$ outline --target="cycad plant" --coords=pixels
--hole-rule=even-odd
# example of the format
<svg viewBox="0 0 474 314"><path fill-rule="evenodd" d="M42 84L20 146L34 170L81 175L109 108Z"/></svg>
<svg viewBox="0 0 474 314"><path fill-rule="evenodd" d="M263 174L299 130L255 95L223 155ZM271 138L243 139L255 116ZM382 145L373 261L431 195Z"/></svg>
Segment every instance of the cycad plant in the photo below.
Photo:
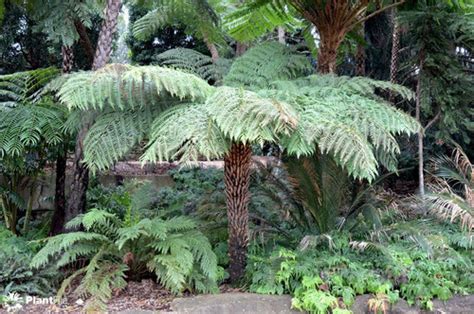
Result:
<svg viewBox="0 0 474 314"><path fill-rule="evenodd" d="M430 211L438 217L444 220L448 220L452 222L459 221L465 230L472 232L474 225L474 168L466 154L462 151L460 147L456 147L451 157L447 156L441 156L432 160L432 182L428 186L430 192L426 196L426 202L428 203Z"/></svg>

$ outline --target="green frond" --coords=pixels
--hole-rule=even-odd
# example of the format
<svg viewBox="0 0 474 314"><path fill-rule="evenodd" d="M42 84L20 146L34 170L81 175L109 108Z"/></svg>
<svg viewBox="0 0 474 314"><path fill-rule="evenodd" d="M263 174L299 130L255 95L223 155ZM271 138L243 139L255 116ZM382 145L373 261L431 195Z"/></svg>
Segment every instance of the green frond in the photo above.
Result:
<svg viewBox="0 0 474 314"><path fill-rule="evenodd" d="M175 48L166 51L156 56L157 61L162 65L182 70L193 74L207 81L212 81L218 84L228 72L231 64L231 60L220 58L213 64L212 58L192 49L182 48Z"/></svg>
<svg viewBox="0 0 474 314"><path fill-rule="evenodd" d="M0 157L5 155L14 156L23 156L29 148L42 144L53 145L59 144L63 139L63 133L61 129L63 121L63 112L46 103L35 105L21 105L2 111L0 119Z"/></svg>
<svg viewBox="0 0 474 314"><path fill-rule="evenodd" d="M267 88L272 81L294 79L311 73L312 67L308 58L304 55L298 53L292 48L276 42L267 42L251 48L242 56L235 60L224 80L225 84L231 86L244 86L248 89L257 90L263 88Z"/></svg>
<svg viewBox="0 0 474 314"><path fill-rule="evenodd" d="M208 114L206 106L202 104L195 105L183 105L172 108L166 111L162 114L153 122L149 138L149 143L145 152L140 159L143 161L155 161L178 160L184 163L198 160L201 155L208 159L222 157L228 149L229 145L228 141Z"/></svg>
<svg viewBox="0 0 474 314"><path fill-rule="evenodd" d="M223 37L219 27L219 18L214 9L207 0L159 0L152 3L152 9L147 14L136 21L133 26L133 33L136 38L143 40L148 38L164 27L170 25L174 25L178 23L186 26L186 32L191 35L196 35L201 38L214 42L222 41Z"/></svg>
<svg viewBox="0 0 474 314"><path fill-rule="evenodd" d="M374 94L375 90L369 86L387 86L369 79L353 78L342 78L329 75L312 76L292 81L279 81L272 84L273 90L261 91L262 95L283 100L298 109L301 117L296 131L284 140L284 145L290 154L301 156L313 154L317 145L322 153L328 153L335 157L336 162L348 170L351 175L362 178L373 179L377 172L377 158L391 170L395 170L395 155L399 153L399 148L394 136L404 133L409 135L418 131L420 127L416 120L404 113L392 107ZM401 92L408 94L406 90L400 88ZM362 90L365 86L369 91ZM393 89L399 89L395 85Z"/></svg>
<svg viewBox="0 0 474 314"><path fill-rule="evenodd" d="M59 75L59 70L51 67L50 68L46 68L22 72L6 75L0 75L0 109L3 108L15 107L20 104L33 103L37 102L42 91L45 86Z"/></svg>
<svg viewBox="0 0 474 314"><path fill-rule="evenodd" d="M146 106L155 107L163 107L162 100L172 98L183 100L189 100L196 101L204 99L213 89L206 82L194 75L171 69L155 66L145 66L139 67L120 64L112 64L93 72L81 72L70 75L57 94L62 102L66 104L69 108L85 110L110 108L123 110L127 109L142 108Z"/></svg>
<svg viewBox="0 0 474 314"><path fill-rule="evenodd" d="M84 161L88 166L91 171L104 170L108 168L121 158L125 157L127 153L146 136L153 121L167 106L171 106L178 102L171 100L164 100L162 104L156 103L155 107L146 106L133 110L104 112L97 116L94 123L90 128L84 141Z"/></svg>
<svg viewBox="0 0 474 314"><path fill-rule="evenodd" d="M230 138L232 141L248 143L257 143L262 144L267 141L272 142L276 141L279 134L289 134L293 128L295 128L298 122L297 112L290 106L284 102L273 99L269 99L261 97L255 93L236 88L226 87L219 87L207 101L206 108L216 124L226 137Z"/></svg>
<svg viewBox="0 0 474 314"><path fill-rule="evenodd" d="M230 35L237 40L245 42L254 40L267 33L273 31L276 27L286 25L297 25L301 23L296 17L296 13L291 6L286 5L285 1L278 0L260 1L246 3L241 6L235 11L224 17L224 27Z"/></svg>

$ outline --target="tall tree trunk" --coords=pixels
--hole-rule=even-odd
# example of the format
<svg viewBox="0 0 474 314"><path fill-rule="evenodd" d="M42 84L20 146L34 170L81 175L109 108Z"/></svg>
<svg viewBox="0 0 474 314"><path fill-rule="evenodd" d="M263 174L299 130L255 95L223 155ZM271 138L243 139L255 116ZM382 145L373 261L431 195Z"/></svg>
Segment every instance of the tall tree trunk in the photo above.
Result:
<svg viewBox="0 0 474 314"><path fill-rule="evenodd" d="M88 63L91 67L94 60L94 49L89 37L87 33L86 27L84 25L80 20L75 20L74 23L77 33L78 31L79 37L79 42L83 48L89 62L90 63Z"/></svg>
<svg viewBox="0 0 474 314"><path fill-rule="evenodd" d="M424 134L424 130L422 126L419 131L417 136L418 142L418 155L419 159L418 166L419 193L422 198L425 194L424 175L424 155L423 157L424 145L423 140ZM416 94L416 101L415 116L417 121L421 124L421 112L422 90L422 75L424 60L424 54L422 50L420 53L419 70L417 79Z"/></svg>
<svg viewBox="0 0 474 314"><path fill-rule="evenodd" d="M66 222L73 218L79 214L84 212L86 207L86 195L89 179L89 172L85 164L82 163L84 155L84 142L92 121L82 121L82 127L78 133L76 140L76 144L73 165L73 180L70 194L67 206L65 218ZM118 17L121 7L121 0L107 0L107 5L104 20L100 31L92 69L96 70L106 65L110 57L112 45L113 36L116 30Z"/></svg>
<svg viewBox="0 0 474 314"><path fill-rule="evenodd" d="M54 208L49 235L55 235L60 233L64 231L65 215L66 208L65 185L66 178L67 158L67 143L64 143L64 145L58 153L56 160L56 174L55 191Z"/></svg>
<svg viewBox="0 0 474 314"><path fill-rule="evenodd" d="M390 82L396 85L397 81L398 65L398 61L400 45L400 27L396 17L396 11L394 8L391 15L392 23L392 47L391 52L390 75ZM389 98L390 102L393 102L394 94L390 90Z"/></svg>
<svg viewBox="0 0 474 314"><path fill-rule="evenodd" d="M65 139L65 143L59 149L56 159L56 172L55 189L54 208L49 235L55 235L64 231L65 216L66 210L65 182L66 178L67 154L67 144ZM74 59L73 51L72 47L62 45L62 74L66 74L71 72L73 67Z"/></svg>
<svg viewBox="0 0 474 314"><path fill-rule="evenodd" d="M229 237L228 242L228 246L230 263L229 268L230 280L235 283L243 277L245 271L247 254L247 248L249 240L249 222L248 205L250 197L249 187L250 181L251 151L250 146L240 143L233 143L230 150L224 159L224 170L226 194L226 199Z"/></svg>

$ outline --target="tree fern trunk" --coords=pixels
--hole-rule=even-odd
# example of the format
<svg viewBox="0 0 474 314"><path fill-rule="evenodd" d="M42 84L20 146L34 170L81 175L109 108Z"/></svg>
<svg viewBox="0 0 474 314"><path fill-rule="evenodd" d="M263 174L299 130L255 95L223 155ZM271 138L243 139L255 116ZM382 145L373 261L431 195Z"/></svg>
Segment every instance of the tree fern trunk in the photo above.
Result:
<svg viewBox="0 0 474 314"><path fill-rule="evenodd" d="M249 189L250 179L251 153L251 148L247 145L240 143L233 143L230 150L224 159L225 164L224 169L226 193L226 199L229 237L228 244L230 263L229 268L230 278L231 282L235 282L242 278L245 272L247 253L247 249L249 238L249 221L248 206L250 195Z"/></svg>
<svg viewBox="0 0 474 314"><path fill-rule="evenodd" d="M317 72L322 74L335 73L336 69L337 61L337 51L341 43L344 38L346 32L338 32L333 30L330 28L327 30L320 31L320 46L318 54L317 63Z"/></svg>
<svg viewBox="0 0 474 314"><path fill-rule="evenodd" d="M66 207L65 187L67 154L67 145L65 142L61 148L60 146L56 160L56 174L55 187L54 210L51 223L50 235L55 235L63 231L64 227ZM72 47L66 46L62 46L62 73L65 74L72 72L74 57Z"/></svg>
<svg viewBox="0 0 474 314"><path fill-rule="evenodd" d="M73 180L65 217L66 222L79 214L84 212L86 207L86 195L89 179L89 172L87 168L82 162L84 155L84 148L83 144L92 121L82 121L82 127L77 135L73 166ZM121 6L121 0L107 0L107 4L105 18L100 31L92 69L96 70L106 65L110 57L112 45L113 36L116 30L117 22Z"/></svg>

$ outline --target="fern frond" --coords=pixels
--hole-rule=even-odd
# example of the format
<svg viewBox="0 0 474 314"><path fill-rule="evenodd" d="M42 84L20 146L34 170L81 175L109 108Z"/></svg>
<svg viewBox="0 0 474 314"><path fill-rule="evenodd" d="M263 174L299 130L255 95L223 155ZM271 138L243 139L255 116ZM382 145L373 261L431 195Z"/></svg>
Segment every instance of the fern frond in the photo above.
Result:
<svg viewBox="0 0 474 314"><path fill-rule="evenodd" d="M156 56L157 60L161 65L183 70L183 71L191 73L207 81L214 81L217 85L221 82L224 76L228 73L231 63L229 59L220 58L213 64L212 58L192 49L182 48L175 48L166 51Z"/></svg>
<svg viewBox="0 0 474 314"><path fill-rule="evenodd" d="M163 108L162 100L172 97L176 99L196 101L205 99L212 89L206 82L193 75L157 66L148 66L138 67L120 64L112 64L93 72L80 72L69 76L67 80L61 87L58 93L59 99L71 109L76 108L83 110L111 108L123 110L127 109L142 108L146 106Z"/></svg>
<svg viewBox="0 0 474 314"><path fill-rule="evenodd" d="M244 4L235 11L225 16L224 21L224 26L228 33L234 38L239 41L245 42L253 40L269 32L273 31L276 27L286 25L297 25L302 23L296 18L296 13L291 6L286 5L285 1L277 0L266 1L258 1Z"/></svg>
<svg viewBox="0 0 474 314"><path fill-rule="evenodd" d="M248 89L257 90L263 88L267 88L271 82L279 80L288 80L300 77L311 73L312 67L308 58L304 55L299 54L292 48L276 42L268 42L254 47L250 49L242 56L235 60L224 80L225 84L231 86L244 86Z"/></svg>
<svg viewBox="0 0 474 314"><path fill-rule="evenodd" d="M435 193L431 194L427 194L425 198L429 205L430 210L433 214L441 219L452 222L459 221L462 227L471 232L474 228L474 209L461 197L446 188L442 188L431 186L431 188Z"/></svg>

